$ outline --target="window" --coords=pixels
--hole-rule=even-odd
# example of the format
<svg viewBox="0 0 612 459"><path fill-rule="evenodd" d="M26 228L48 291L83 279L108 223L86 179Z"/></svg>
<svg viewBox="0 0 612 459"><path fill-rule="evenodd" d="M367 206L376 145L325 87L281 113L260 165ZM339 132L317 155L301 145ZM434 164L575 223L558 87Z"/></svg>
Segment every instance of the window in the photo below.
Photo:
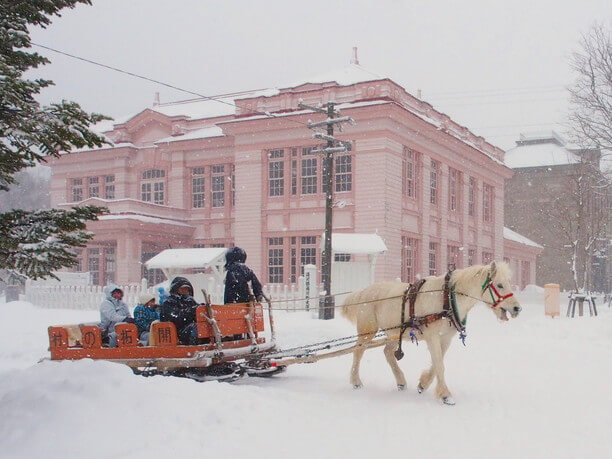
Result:
<svg viewBox="0 0 612 459"><path fill-rule="evenodd" d="M415 152L412 150L404 147L403 168L403 187L404 195L410 198L416 198L416 180L415 182L416 175Z"/></svg>
<svg viewBox="0 0 612 459"><path fill-rule="evenodd" d="M307 155L311 155L312 148L302 148L301 173L301 194L317 194L317 156L312 156L308 157Z"/></svg>
<svg viewBox="0 0 612 459"><path fill-rule="evenodd" d="M231 183L231 206L235 206L235 204L236 198L235 200L236 195L235 190L236 192L235 179L235 165L231 163L230 168L230 175L229 179Z"/></svg>
<svg viewBox="0 0 612 459"><path fill-rule="evenodd" d="M322 171L323 162L314 151L314 147L295 147L289 148L268 150L267 157L267 184L269 198L284 196L289 192L291 196L312 195L326 192ZM334 158L333 178L335 192L351 192L353 188L353 158L351 154L342 154Z"/></svg>
<svg viewBox="0 0 612 459"><path fill-rule="evenodd" d="M417 255L418 239L404 236L402 238L402 280L405 282L415 282L417 260Z"/></svg>
<svg viewBox="0 0 612 459"><path fill-rule="evenodd" d="M493 222L493 187L485 183L483 186L483 222Z"/></svg>
<svg viewBox="0 0 612 459"><path fill-rule="evenodd" d="M108 285L110 283L115 282L116 270L116 256L114 247L104 247L103 251L104 255L104 272L105 285Z"/></svg>
<svg viewBox="0 0 612 459"><path fill-rule="evenodd" d="M482 254L482 263L486 265L487 264L491 263L492 259L493 261L493 256L491 252L485 251L483 251Z"/></svg>
<svg viewBox="0 0 612 459"><path fill-rule="evenodd" d="M281 237L273 237L268 239L268 283L283 283L284 276L283 275L283 263L284 259L283 238Z"/></svg>
<svg viewBox="0 0 612 459"><path fill-rule="evenodd" d="M155 246L145 245L143 244L141 255L142 277L147 279L148 285L155 285L160 283L164 281L165 277L161 269L147 269L145 263L160 252L161 252L162 248L156 248Z"/></svg>
<svg viewBox="0 0 612 459"><path fill-rule="evenodd" d="M164 192L165 182L165 171L157 169L144 170L142 174L141 191L141 200L147 202L153 202L156 204L165 204L165 198Z"/></svg>
<svg viewBox="0 0 612 459"><path fill-rule="evenodd" d="M458 208L458 195L459 191L458 189L459 175L459 171L453 168L449 168L449 196L448 207L450 211L456 211Z"/></svg>
<svg viewBox="0 0 612 459"><path fill-rule="evenodd" d="M307 235L303 236L294 236L286 237L278 236L268 237L268 283L296 283L299 276L304 275L303 266L309 264L317 265L319 257L318 242L320 237L316 236Z"/></svg>
<svg viewBox="0 0 612 459"><path fill-rule="evenodd" d="M459 246L455 245L447 245L447 258L448 270L452 269L461 268L462 266L461 252Z"/></svg>
<svg viewBox="0 0 612 459"><path fill-rule="evenodd" d="M284 195L284 150L280 149L281 150L271 150L268 155L269 159L268 167L269 195L271 197Z"/></svg>
<svg viewBox="0 0 612 459"><path fill-rule="evenodd" d="M225 169L224 165L215 165L211 167L212 193L212 208L225 207L225 174L224 176Z"/></svg>
<svg viewBox="0 0 612 459"><path fill-rule="evenodd" d="M100 257L100 252L99 248L89 248L87 252L88 258L88 271L90 272L91 280L93 285L100 285L100 262L99 255Z"/></svg>
<svg viewBox="0 0 612 459"><path fill-rule="evenodd" d="M99 178L97 177L89 177L88 180L89 187L88 188L88 196L91 197L99 197Z"/></svg>
<svg viewBox="0 0 612 459"><path fill-rule="evenodd" d="M316 265L316 236L304 236L299 239L301 239L300 254L300 259L301 273L303 276L303 266L307 264L311 264Z"/></svg>
<svg viewBox="0 0 612 459"><path fill-rule="evenodd" d="M192 208L203 208L205 205L205 176L204 178L205 171L205 167L196 167L192 169Z"/></svg>
<svg viewBox="0 0 612 459"><path fill-rule="evenodd" d="M291 194L296 196L297 192L297 179L298 175L297 166L297 160L292 159L291 162ZM295 151L295 149L292 150Z"/></svg>
<svg viewBox="0 0 612 459"><path fill-rule="evenodd" d="M352 159L351 155L342 155L334 158L335 160L335 192L348 192L352 190Z"/></svg>
<svg viewBox="0 0 612 459"><path fill-rule="evenodd" d="M476 182L475 178L471 177L469 178L468 195L468 215L473 217L475 215L474 210L475 212L475 200L476 186Z"/></svg>
<svg viewBox="0 0 612 459"><path fill-rule="evenodd" d="M472 248L468 249L468 266L473 266L475 262L476 258L476 250Z"/></svg>
<svg viewBox="0 0 612 459"><path fill-rule="evenodd" d="M74 178L76 179L72 179L71 188L71 198L72 202L78 202L83 200L83 180L80 178Z"/></svg>
<svg viewBox="0 0 612 459"><path fill-rule="evenodd" d="M437 271L437 261L438 243L434 242L430 242L429 245L429 275L436 275Z"/></svg>
<svg viewBox="0 0 612 459"><path fill-rule="evenodd" d="M334 256L334 261L337 262L350 262L351 260L351 254L343 253L335 253Z"/></svg>
<svg viewBox="0 0 612 459"><path fill-rule="evenodd" d="M439 164L437 161L431 160L430 179L430 203L435 205L438 201L438 193L437 195L438 187L438 178Z"/></svg>
<svg viewBox="0 0 612 459"><path fill-rule="evenodd" d="M108 175L104 177L105 187L105 193L104 195L105 199L115 199L115 176L113 175Z"/></svg>

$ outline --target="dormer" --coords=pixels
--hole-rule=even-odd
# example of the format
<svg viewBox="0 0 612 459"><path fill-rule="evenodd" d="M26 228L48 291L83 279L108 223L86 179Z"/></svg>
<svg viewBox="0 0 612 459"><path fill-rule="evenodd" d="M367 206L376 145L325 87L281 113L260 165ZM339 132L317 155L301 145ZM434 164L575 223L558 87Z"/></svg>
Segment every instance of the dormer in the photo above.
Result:
<svg viewBox="0 0 612 459"><path fill-rule="evenodd" d="M176 116L170 117L150 109L145 109L124 123L115 125L113 132L106 134L116 142L128 142L138 146L142 146L153 145L156 140L174 135L179 135L183 132L186 116Z"/></svg>

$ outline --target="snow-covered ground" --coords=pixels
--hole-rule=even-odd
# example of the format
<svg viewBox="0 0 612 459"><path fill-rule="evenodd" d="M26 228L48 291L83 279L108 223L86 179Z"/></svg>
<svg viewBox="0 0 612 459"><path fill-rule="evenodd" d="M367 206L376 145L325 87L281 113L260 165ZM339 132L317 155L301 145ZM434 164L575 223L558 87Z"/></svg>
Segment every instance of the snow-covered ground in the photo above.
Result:
<svg viewBox="0 0 612 459"><path fill-rule="evenodd" d="M363 390L353 390L348 382L350 356L290 367L287 372L269 379L246 378L234 383L201 383L179 378L134 376L129 368L105 362L36 362L47 355L47 325L97 320L97 311L43 310L24 302L0 303L0 457L7 458L169 458L188 457L317 458L434 457L471 458L549 458L610 457L610 433L612 429L612 310L599 305L599 317L564 318L545 318L541 302L537 297L523 298L524 313L517 319L502 324L480 304L469 315L467 348L456 339L447 355L446 376L457 406L444 406L434 399L431 389L420 396L415 389L418 377L429 361L426 345L405 345L406 356L400 363L412 387L399 393L380 349L368 350L362 363ZM341 317L331 321L312 320L304 313L276 314L281 348L354 334L350 324Z"/></svg>

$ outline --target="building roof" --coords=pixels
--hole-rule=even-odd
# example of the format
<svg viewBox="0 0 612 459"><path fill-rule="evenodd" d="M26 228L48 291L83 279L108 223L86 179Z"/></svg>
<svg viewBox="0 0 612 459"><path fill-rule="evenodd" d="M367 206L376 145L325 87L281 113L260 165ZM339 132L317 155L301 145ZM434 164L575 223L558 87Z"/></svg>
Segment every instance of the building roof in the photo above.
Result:
<svg viewBox="0 0 612 459"><path fill-rule="evenodd" d="M342 86L346 86L367 81L381 80L386 78L372 72L357 64L352 63L342 68L320 74L293 82L292 84L284 85L283 88L290 88L299 86L310 83L320 83L335 82Z"/></svg>
<svg viewBox="0 0 612 459"><path fill-rule="evenodd" d="M154 217L144 215L136 214L112 214L108 215L102 215L97 218L101 221L108 220L136 220L144 223L148 223L170 225L190 227L193 226L179 221L164 218Z"/></svg>
<svg viewBox="0 0 612 459"><path fill-rule="evenodd" d="M504 226L503 231L503 237L508 240L520 243L521 244L543 249L543 246L512 230Z"/></svg>
<svg viewBox="0 0 612 459"><path fill-rule="evenodd" d="M216 137L220 137L225 136L221 128L217 126L210 126L204 128L196 129L189 131L184 134L166 137L154 142L155 144L160 143L165 143L182 141L189 140L208 138Z"/></svg>
<svg viewBox="0 0 612 459"><path fill-rule="evenodd" d="M387 248L382 238L377 234L351 233L332 233L332 253L359 254L377 254L385 252ZM324 235L322 238L322 245L324 242Z"/></svg>
<svg viewBox="0 0 612 459"><path fill-rule="evenodd" d="M278 94L278 90L274 88L267 88L220 95L207 98L199 98L155 105L150 109L167 116L186 116L192 119L211 118L236 115L235 101L241 99L259 97L263 96L268 97Z"/></svg>
<svg viewBox="0 0 612 459"><path fill-rule="evenodd" d="M517 142L517 146L507 151L504 158L506 166L513 168L518 168L565 165L578 163L580 159L577 155L566 147L562 139L553 130L548 132L521 134Z"/></svg>
<svg viewBox="0 0 612 459"><path fill-rule="evenodd" d="M149 260L145 263L148 269L178 269L201 268L209 267L214 264L224 263L226 248L185 248L181 249L168 249L164 250Z"/></svg>

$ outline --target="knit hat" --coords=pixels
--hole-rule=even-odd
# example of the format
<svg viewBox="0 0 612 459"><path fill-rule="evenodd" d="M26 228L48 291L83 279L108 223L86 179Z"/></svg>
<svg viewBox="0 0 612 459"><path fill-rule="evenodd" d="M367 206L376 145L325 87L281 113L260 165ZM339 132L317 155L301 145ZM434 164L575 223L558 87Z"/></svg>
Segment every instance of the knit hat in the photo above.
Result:
<svg viewBox="0 0 612 459"><path fill-rule="evenodd" d="M139 304L145 305L150 301L155 299L155 296L151 294L147 293L144 293L139 296L138 301Z"/></svg>

